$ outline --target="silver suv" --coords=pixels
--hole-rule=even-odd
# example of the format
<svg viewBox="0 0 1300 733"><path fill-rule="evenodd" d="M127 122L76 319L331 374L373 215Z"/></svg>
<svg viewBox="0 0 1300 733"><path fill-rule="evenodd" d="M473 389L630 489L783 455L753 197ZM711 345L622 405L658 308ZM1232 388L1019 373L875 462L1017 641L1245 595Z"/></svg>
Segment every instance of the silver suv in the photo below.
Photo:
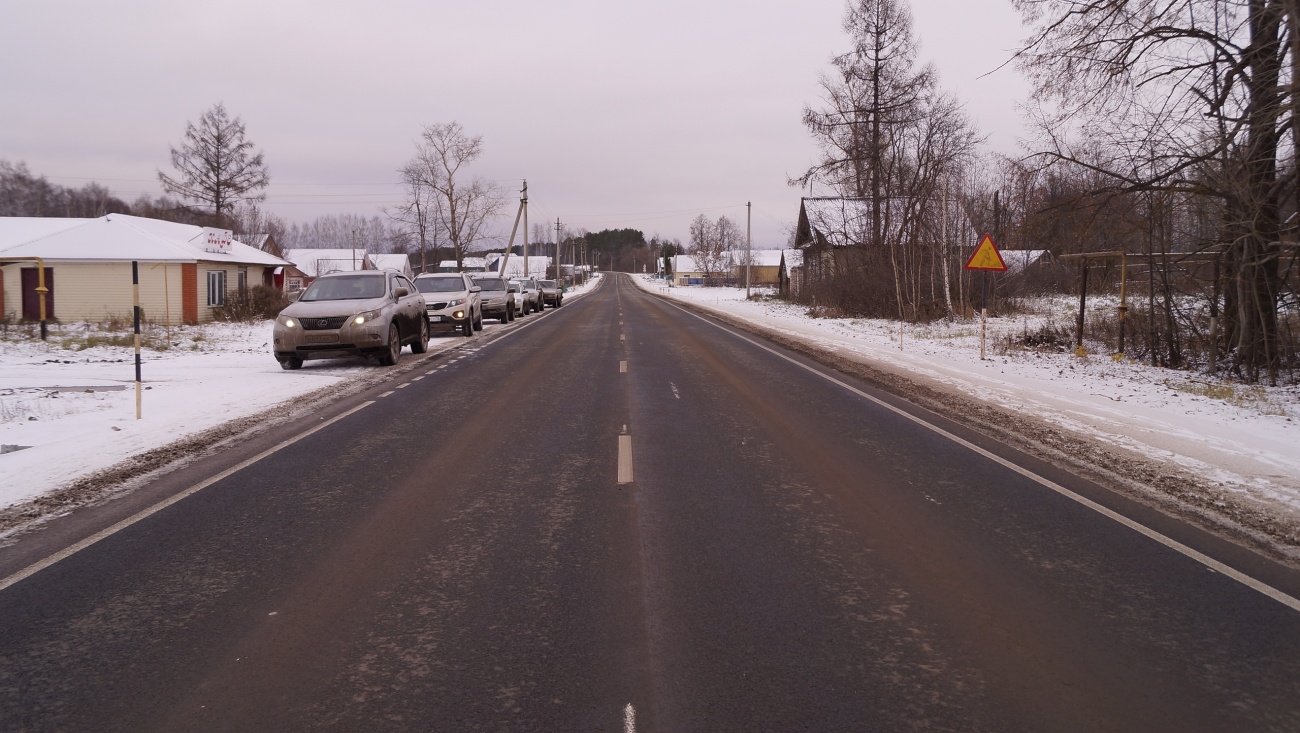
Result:
<svg viewBox="0 0 1300 733"><path fill-rule="evenodd" d="M503 278L493 274L476 274L471 276L475 284L480 287L480 299L482 316L499 319L503 324L514 320L516 312L512 296L508 290L509 286Z"/></svg>
<svg viewBox="0 0 1300 733"><path fill-rule="evenodd" d="M540 289L535 278L528 277L526 278L514 278L510 282L519 286L522 295L523 305L523 313L542 311L543 307Z"/></svg>
<svg viewBox="0 0 1300 733"><path fill-rule="evenodd" d="M427 316L430 330L455 330L468 337L481 330L483 314L479 286L466 273L430 273L416 276L415 285L425 297Z"/></svg>
<svg viewBox="0 0 1300 733"><path fill-rule="evenodd" d="M425 300L410 281L399 273L387 270L334 273L319 277L292 303L277 316L273 329L273 354L283 369L300 369L304 360L359 355L376 358L381 365L390 366L396 364L403 346L410 343L413 354L427 351L429 334L425 311Z"/></svg>

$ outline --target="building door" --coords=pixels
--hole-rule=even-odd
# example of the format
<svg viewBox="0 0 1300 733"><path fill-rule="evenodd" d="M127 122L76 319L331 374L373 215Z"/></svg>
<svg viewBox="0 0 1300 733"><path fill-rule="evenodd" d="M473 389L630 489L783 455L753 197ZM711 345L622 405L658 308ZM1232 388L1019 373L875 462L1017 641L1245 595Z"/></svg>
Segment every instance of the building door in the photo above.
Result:
<svg viewBox="0 0 1300 733"><path fill-rule="evenodd" d="M29 321L40 321L40 308L37 290L38 284L38 275L37 268L21 268L21 279L22 319ZM54 320L54 286L53 269L48 267L44 269L45 287L50 291L45 294L45 312L46 320Z"/></svg>

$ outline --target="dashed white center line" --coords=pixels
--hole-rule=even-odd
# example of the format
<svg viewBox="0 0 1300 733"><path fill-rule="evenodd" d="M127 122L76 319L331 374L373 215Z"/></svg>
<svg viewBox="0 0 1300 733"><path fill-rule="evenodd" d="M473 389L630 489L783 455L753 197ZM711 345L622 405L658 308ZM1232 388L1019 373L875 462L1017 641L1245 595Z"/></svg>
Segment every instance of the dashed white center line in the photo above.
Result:
<svg viewBox="0 0 1300 733"><path fill-rule="evenodd" d="M680 395L678 389L675 384L670 382L670 386L675 398L680 399Z"/></svg>
<svg viewBox="0 0 1300 733"><path fill-rule="evenodd" d="M624 733L635 733L636 728L635 723L635 711L632 703L627 703L624 709Z"/></svg>
<svg viewBox="0 0 1300 733"><path fill-rule="evenodd" d="M390 390L379 395L380 398L386 397L391 395L394 394L394 390Z"/></svg>
<svg viewBox="0 0 1300 733"><path fill-rule="evenodd" d="M409 386L411 382L406 382L408 383L404 383L397 386L397 389L403 389Z"/></svg>
<svg viewBox="0 0 1300 733"><path fill-rule="evenodd" d="M617 480L618 485L633 483L632 440L630 435L624 434L619 436L618 445Z"/></svg>
<svg viewBox="0 0 1300 733"><path fill-rule="evenodd" d="M623 359L620 363L620 373L627 373L628 369L627 361Z"/></svg>
<svg viewBox="0 0 1300 733"><path fill-rule="evenodd" d="M432 369L428 371L427 370L426 375L433 375L436 371L436 369Z"/></svg>

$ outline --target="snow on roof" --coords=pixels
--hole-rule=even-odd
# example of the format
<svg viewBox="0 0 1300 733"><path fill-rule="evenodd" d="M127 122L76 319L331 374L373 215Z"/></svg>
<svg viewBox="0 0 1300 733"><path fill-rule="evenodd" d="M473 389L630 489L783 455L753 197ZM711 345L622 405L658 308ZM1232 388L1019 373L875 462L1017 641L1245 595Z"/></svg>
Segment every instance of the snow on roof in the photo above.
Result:
<svg viewBox="0 0 1300 733"><path fill-rule="evenodd" d="M370 254L369 256L376 269L388 269L403 273L407 273L411 271L409 256L403 253L395 254Z"/></svg>
<svg viewBox="0 0 1300 733"><path fill-rule="evenodd" d="M778 249L754 249L749 252L750 258L750 265L756 267L779 267L782 250ZM739 266L744 266L746 254L746 250L737 250L732 256L731 261L736 263Z"/></svg>
<svg viewBox="0 0 1300 733"><path fill-rule="evenodd" d="M293 249L284 251L284 257L301 270L307 277L316 277L334 272L347 272L366 269L367 255L366 250L359 248L336 248L334 249Z"/></svg>
<svg viewBox="0 0 1300 733"><path fill-rule="evenodd" d="M785 270L788 275L792 269L802 267L803 263L803 251L798 249L785 249L780 251L783 253Z"/></svg>
<svg viewBox="0 0 1300 733"><path fill-rule="evenodd" d="M1007 266L1007 274L1017 274L1036 262L1049 252L1047 250L999 250L1004 262Z"/></svg>
<svg viewBox="0 0 1300 733"><path fill-rule="evenodd" d="M829 245L835 247L845 246L866 241L866 233L871 221L871 210L868 202L863 200L834 197L830 198L802 198L798 235L802 240L801 245L816 244Z"/></svg>
<svg viewBox="0 0 1300 733"><path fill-rule="evenodd" d="M487 262L487 258L483 257L471 257L467 256L463 258L463 266L467 268L478 267L486 267ZM449 267L454 268L458 265L455 259L445 260L439 262L439 267Z"/></svg>
<svg viewBox="0 0 1300 733"><path fill-rule="evenodd" d="M93 261L220 262L282 266L285 261L237 241L232 241L229 253L207 252L200 243L204 230L197 226L121 214L111 214L93 219L52 219L45 221L14 217L0 217L0 257L40 257L47 260Z"/></svg>
<svg viewBox="0 0 1300 733"><path fill-rule="evenodd" d="M697 265L694 257L690 255L680 254L672 256L672 273L675 275L683 273L694 273L703 272Z"/></svg>
<svg viewBox="0 0 1300 733"><path fill-rule="evenodd" d="M551 263L551 258L547 256L529 256L528 261L528 276L544 276ZM524 275L524 258L519 255L511 255L505 265L504 275L508 277L517 277ZM492 253L487 256L486 266L488 271L498 271L501 259L505 256L501 253Z"/></svg>

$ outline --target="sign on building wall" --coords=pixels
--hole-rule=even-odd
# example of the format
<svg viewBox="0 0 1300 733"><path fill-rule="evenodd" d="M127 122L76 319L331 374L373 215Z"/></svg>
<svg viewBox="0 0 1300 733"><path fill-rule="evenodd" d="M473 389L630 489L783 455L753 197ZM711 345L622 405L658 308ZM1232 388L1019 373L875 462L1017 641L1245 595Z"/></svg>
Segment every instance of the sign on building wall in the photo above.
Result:
<svg viewBox="0 0 1300 733"><path fill-rule="evenodd" d="M230 254L233 237L232 230L203 227L198 238L204 251L213 253Z"/></svg>

